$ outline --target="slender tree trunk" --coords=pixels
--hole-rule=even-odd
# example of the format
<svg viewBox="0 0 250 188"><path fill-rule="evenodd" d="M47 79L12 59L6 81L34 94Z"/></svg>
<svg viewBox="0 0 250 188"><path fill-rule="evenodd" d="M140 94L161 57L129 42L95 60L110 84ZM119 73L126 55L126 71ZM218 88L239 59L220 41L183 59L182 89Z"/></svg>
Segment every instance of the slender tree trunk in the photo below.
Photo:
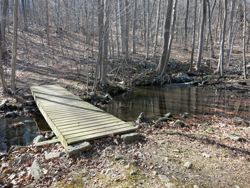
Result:
<svg viewBox="0 0 250 188"><path fill-rule="evenodd" d="M173 8L172 9L171 24L171 29L169 39L167 52L165 61L164 66L161 73L157 78L159 81L162 78L167 68L167 66L168 64L171 51L172 41L174 37L174 30L176 17L176 13L177 1L179 0L174 0Z"/></svg>
<svg viewBox="0 0 250 188"><path fill-rule="evenodd" d="M243 0L244 8L244 20L243 35L243 67L244 67L243 71L244 79L248 78L247 77L246 70L246 59L245 55L246 49L246 0Z"/></svg>
<svg viewBox="0 0 250 188"><path fill-rule="evenodd" d="M0 70L1 80L3 93L7 93L8 91L7 85L6 82L4 73L3 69L2 56L2 49L0 45ZM0 43L1 45L1 41Z"/></svg>
<svg viewBox="0 0 250 188"><path fill-rule="evenodd" d="M8 11L8 0L3 0L2 9L2 18L0 26L1 24L1 33L0 31L1 35L0 37L1 39L2 47L1 51L2 49L2 53L5 53L6 49L5 42L6 24L7 17Z"/></svg>
<svg viewBox="0 0 250 188"><path fill-rule="evenodd" d="M224 45L225 35L226 29L227 13L227 0L224 0L224 18L223 27L221 39L220 52L218 67L217 72L220 73L220 76L223 76L223 72L224 56Z"/></svg>
<svg viewBox="0 0 250 188"><path fill-rule="evenodd" d="M184 49L187 50L187 32L188 28L187 30L188 21L189 7L189 0L186 0L186 6L185 21L185 44Z"/></svg>
<svg viewBox="0 0 250 188"><path fill-rule="evenodd" d="M50 45L49 34L49 11L48 0L46 0L45 4L46 2L46 28L47 40L47 44Z"/></svg>
<svg viewBox="0 0 250 188"><path fill-rule="evenodd" d="M103 8L104 10L103 0L98 0L98 19L99 35L99 47L98 52L99 50L98 57L96 70L96 74L100 79L101 73L101 64L103 53L103 22L104 12Z"/></svg>
<svg viewBox="0 0 250 188"><path fill-rule="evenodd" d="M157 15L156 20L155 35L154 44L154 48L153 53L155 57L156 55L156 50L158 39L159 24L160 18L160 14L161 0L158 0L158 6L157 13L156 17Z"/></svg>
<svg viewBox="0 0 250 188"><path fill-rule="evenodd" d="M118 17L117 4L115 4L115 17L116 31L116 47L117 49L116 52L118 58L120 54L120 50L119 45L120 45L119 40L119 32L118 21Z"/></svg>
<svg viewBox="0 0 250 188"><path fill-rule="evenodd" d="M159 74L161 74L162 71L165 63L166 61L168 49L168 45L170 32L171 20L172 10L173 4L173 0L169 0L168 3L167 11L166 13L165 24L164 29L165 27L164 33L164 37L163 41L164 41L162 54L161 57L160 61L156 69L156 72Z"/></svg>
<svg viewBox="0 0 250 188"><path fill-rule="evenodd" d="M194 17L193 30L193 34L192 45L191 60L190 65L189 72L193 72L193 59L194 55L195 43L196 29L196 19L197 5L197 0L195 0L195 4Z"/></svg>
<svg viewBox="0 0 250 188"><path fill-rule="evenodd" d="M15 80L16 76L15 71L16 73L16 64L17 48L17 35L18 19L18 0L15 0L14 3L14 7L13 24L13 34L14 32L13 41L12 53L11 68L11 89L12 93L14 93L16 89L16 82Z"/></svg>
<svg viewBox="0 0 250 188"><path fill-rule="evenodd" d="M134 14L133 17L133 21L132 36L132 53L135 54L136 52L135 37L136 26L137 14L136 15L137 7L137 0L134 0L134 12L133 10Z"/></svg>
<svg viewBox="0 0 250 188"><path fill-rule="evenodd" d="M230 50L232 41L233 33L233 26L234 14L235 4L235 0L231 0L231 9L230 13L231 11L230 15L229 28L228 44L227 56L228 60L227 66L229 67L230 62L229 58L230 54Z"/></svg>
<svg viewBox="0 0 250 188"><path fill-rule="evenodd" d="M129 5L128 0L125 0L125 22L126 26L125 31L125 60L127 61L129 57L129 46L128 48L129 44L129 15L128 11L129 9Z"/></svg>
<svg viewBox="0 0 250 188"><path fill-rule="evenodd" d="M27 31L28 30L27 21L26 10L24 0L21 0L22 4L22 8L24 23L24 31Z"/></svg>
<svg viewBox="0 0 250 188"><path fill-rule="evenodd" d="M209 0L207 0L208 6L208 12L209 26L208 25L209 29L208 27L209 31L210 46L211 50L210 48L210 56L211 58L215 58L214 47L213 37L212 32L211 22L212 14L210 12L210 5Z"/></svg>
<svg viewBox="0 0 250 188"><path fill-rule="evenodd" d="M147 31L146 46L146 60L149 56L149 39L150 25L150 0L147 0Z"/></svg>
<svg viewBox="0 0 250 188"><path fill-rule="evenodd" d="M102 66L101 81L100 81L102 85L106 85L107 83L106 75L107 73L107 69L108 53L108 48L109 32L109 5L110 1L108 0L104 0L104 28L103 45L103 51Z"/></svg>
<svg viewBox="0 0 250 188"><path fill-rule="evenodd" d="M202 55L204 42L204 28L205 24L206 10L206 0L202 0L202 5L201 7L202 15L200 27L200 31L199 38L200 36L199 43L198 55L197 59L196 70L199 71L200 69Z"/></svg>
<svg viewBox="0 0 250 188"><path fill-rule="evenodd" d="M126 52L126 30L125 15L124 4L122 0L117 1L119 2L119 6L120 22L121 37L121 41L122 45L121 44L122 49L121 49L123 54L124 53Z"/></svg>

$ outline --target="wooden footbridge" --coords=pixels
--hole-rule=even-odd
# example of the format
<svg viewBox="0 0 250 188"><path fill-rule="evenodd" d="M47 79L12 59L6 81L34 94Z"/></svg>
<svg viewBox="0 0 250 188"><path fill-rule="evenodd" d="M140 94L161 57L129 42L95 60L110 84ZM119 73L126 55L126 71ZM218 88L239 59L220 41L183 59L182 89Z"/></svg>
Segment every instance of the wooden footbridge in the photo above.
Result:
<svg viewBox="0 0 250 188"><path fill-rule="evenodd" d="M108 113L84 101L77 96L74 95L62 87L58 85L44 85L40 86L32 86L31 91L33 95L37 105L40 111L51 128L65 148L69 145L76 143L108 136L111 134L118 134L127 132L131 132L136 130L136 128L128 124Z"/></svg>

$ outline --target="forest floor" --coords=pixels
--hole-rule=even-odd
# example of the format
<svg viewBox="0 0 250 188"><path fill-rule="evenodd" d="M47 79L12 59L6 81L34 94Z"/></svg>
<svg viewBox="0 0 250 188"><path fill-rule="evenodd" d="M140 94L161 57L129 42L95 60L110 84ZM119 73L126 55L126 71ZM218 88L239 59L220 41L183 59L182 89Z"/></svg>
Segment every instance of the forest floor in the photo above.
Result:
<svg viewBox="0 0 250 188"><path fill-rule="evenodd" d="M197 185L201 187L248 187L250 183L249 175L250 167L250 128L242 124L238 126L232 118L215 115L203 115L188 118L176 117L171 121L157 123L153 122L145 122L140 124L141 128L137 131L140 136L136 141L127 144L121 141L119 136L109 135L111 137L90 141L92 148L89 152L70 158L63 153L64 149L61 144L46 145L41 148L36 148L32 145L8 154L1 154L1 171L0 187L22 187L26 185L34 187L170 187L170 182L177 187L193 187ZM86 45L82 48L83 41L79 44L72 41L79 41L77 34L65 35L61 44L55 32L51 34L51 45L47 45L45 39L40 36L35 27L29 32L19 32L19 39L16 71L17 87L22 89L25 94L30 94L30 85L59 84L80 97L86 99L92 90L94 78L94 62L97 58L96 50L91 51L91 45ZM132 82L139 81L137 85L151 85L156 75L154 69L145 68L145 63L157 63L160 57L159 52L156 57L145 60L144 49L143 45L138 49L137 54L131 54L130 62L125 62L125 70L122 69L123 56L110 60L108 67L108 81L110 86L119 86L128 90L132 89ZM239 46L234 49L232 61L223 78L213 74L216 69L218 59L208 58L210 52L205 50L202 65L202 75L197 71L195 77L201 80L200 87L206 87L235 90L239 92L249 91L250 78L244 80L239 73L241 62L242 53ZM175 69L168 69L169 74L188 71L190 58L190 50L180 50L180 43L174 43L171 58L177 65ZM34 159L38 159L43 169L43 180L34 180L30 174L30 168ZM10 67L11 57L7 52L4 57L4 69L7 76L7 82L10 83ZM59 158L45 159L45 155L56 152L63 152ZM101 88L97 93L102 96L109 92L109 88ZM183 127L177 127L173 125L179 119L187 124ZM249 109L249 96L247 92L242 98ZM80 73L75 66L79 66L77 55L82 62ZM14 95L6 95L2 94L2 98L17 97ZM193 167L188 168L183 165L189 161ZM11 46L11 41L6 46L9 53ZM235 141L230 135L240 136ZM10 41L12 35L11 31L7 34ZM122 155L122 160L116 160L118 155ZM247 61L249 62L250 53L247 53ZM120 83L125 80L126 86ZM220 54L217 48L216 54ZM112 92L112 96L118 92Z"/></svg>

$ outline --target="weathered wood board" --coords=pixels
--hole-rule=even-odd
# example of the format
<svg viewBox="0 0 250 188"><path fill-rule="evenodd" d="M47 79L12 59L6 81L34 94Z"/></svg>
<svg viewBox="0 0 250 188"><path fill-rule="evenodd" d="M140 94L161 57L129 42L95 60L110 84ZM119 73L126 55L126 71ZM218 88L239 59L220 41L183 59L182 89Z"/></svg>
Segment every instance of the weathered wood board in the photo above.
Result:
<svg viewBox="0 0 250 188"><path fill-rule="evenodd" d="M33 96L40 111L51 128L66 149L68 145L85 141L109 136L111 134L118 134L127 132L131 132L136 130L136 128L128 124L108 113L84 101L77 96L74 95L62 87L58 85L44 85L40 86L31 86L31 91Z"/></svg>

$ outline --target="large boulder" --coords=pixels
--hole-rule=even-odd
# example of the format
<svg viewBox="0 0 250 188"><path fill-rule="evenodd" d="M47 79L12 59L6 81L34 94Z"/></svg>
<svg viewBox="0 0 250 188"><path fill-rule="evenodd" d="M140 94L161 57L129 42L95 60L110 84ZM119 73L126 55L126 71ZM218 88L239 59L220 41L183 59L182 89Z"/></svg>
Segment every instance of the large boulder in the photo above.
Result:
<svg viewBox="0 0 250 188"><path fill-rule="evenodd" d="M182 73L173 74L172 77L172 83L182 83L189 82L193 81L193 78L192 78L186 74L181 72Z"/></svg>
<svg viewBox="0 0 250 188"><path fill-rule="evenodd" d="M127 143L135 141L137 138L138 140L139 134L137 133L132 133L128 134L125 134L121 136L122 141Z"/></svg>
<svg viewBox="0 0 250 188"><path fill-rule="evenodd" d="M89 151L92 147L90 143L89 142L86 142L72 146L68 146L67 149L67 151L66 152L68 157L70 157L80 154L80 153Z"/></svg>

